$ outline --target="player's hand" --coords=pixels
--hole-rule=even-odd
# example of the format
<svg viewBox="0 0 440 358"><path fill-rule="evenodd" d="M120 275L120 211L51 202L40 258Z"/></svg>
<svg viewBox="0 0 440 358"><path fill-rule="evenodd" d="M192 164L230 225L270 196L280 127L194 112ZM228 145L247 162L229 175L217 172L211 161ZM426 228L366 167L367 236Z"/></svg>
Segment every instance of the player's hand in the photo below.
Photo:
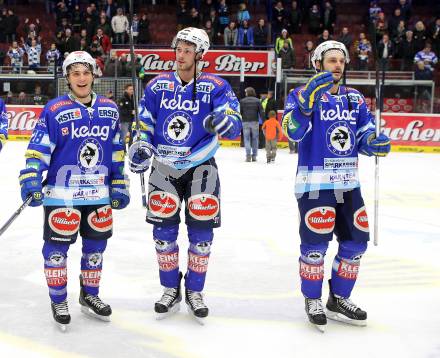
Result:
<svg viewBox="0 0 440 358"><path fill-rule="evenodd" d="M143 141L139 141L133 143L130 147L128 152L129 162L129 166L130 170L134 173L138 173L138 174L146 172L149 168L151 164L151 160L153 153L150 147L152 146L148 143Z"/></svg>
<svg viewBox="0 0 440 358"><path fill-rule="evenodd" d="M380 134L376 139L376 133L371 133L373 134L369 135L363 144L361 141L360 152L368 156L373 156L384 157L390 152L391 148L390 139L386 135Z"/></svg>
<svg viewBox="0 0 440 358"><path fill-rule="evenodd" d="M19 181L21 188L21 196L23 201L26 201L32 195L32 200L29 205L32 206L38 206L42 205L43 201L44 195L42 191L42 178L41 173L37 170L33 168L27 168L20 171Z"/></svg>
<svg viewBox="0 0 440 358"><path fill-rule="evenodd" d="M323 93L329 90L333 85L333 76L331 72L324 71L326 72L320 72L315 75L308 81L303 90L299 92L298 100L301 111L305 114L310 114L318 103Z"/></svg>
<svg viewBox="0 0 440 358"><path fill-rule="evenodd" d="M217 134L227 137L234 128L234 124L233 119L221 112L212 112L206 116L203 121L203 125L206 131L213 134Z"/></svg>
<svg viewBox="0 0 440 358"><path fill-rule="evenodd" d="M112 177L110 184L110 193L111 205L112 209L116 209L117 210L125 208L129 204L130 200L129 189L129 180L127 176L121 175L117 175Z"/></svg>

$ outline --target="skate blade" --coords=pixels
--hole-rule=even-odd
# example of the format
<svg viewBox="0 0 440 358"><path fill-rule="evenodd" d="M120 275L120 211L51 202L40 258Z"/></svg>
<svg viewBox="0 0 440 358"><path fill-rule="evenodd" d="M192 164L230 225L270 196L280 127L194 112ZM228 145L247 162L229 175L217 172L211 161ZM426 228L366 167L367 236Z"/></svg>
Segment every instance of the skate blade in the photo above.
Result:
<svg viewBox="0 0 440 358"><path fill-rule="evenodd" d="M178 312L180 309L180 304L179 302L174 305L174 306L170 308L168 312L162 313L160 313L156 312L156 320L162 320L171 316Z"/></svg>
<svg viewBox="0 0 440 358"><path fill-rule="evenodd" d="M312 326L316 328L319 332L324 333L325 333L326 325L319 325L312 323L310 323Z"/></svg>
<svg viewBox="0 0 440 358"><path fill-rule="evenodd" d="M97 314L91 309L85 306L81 306L81 312L88 316L106 322L110 322L110 316L101 316Z"/></svg>
<svg viewBox="0 0 440 358"><path fill-rule="evenodd" d="M56 325L61 332L64 333L68 330L67 329L68 324L64 324L56 322L55 323Z"/></svg>
<svg viewBox="0 0 440 358"><path fill-rule="evenodd" d="M195 316L190 307L188 306L187 305L187 310L189 314L196 322L202 326L204 326L206 321L206 317L204 318L199 317Z"/></svg>
<svg viewBox="0 0 440 358"><path fill-rule="evenodd" d="M329 319L347 324L362 327L367 326L367 320L357 320L351 319L339 313L327 310L326 314L328 319Z"/></svg>

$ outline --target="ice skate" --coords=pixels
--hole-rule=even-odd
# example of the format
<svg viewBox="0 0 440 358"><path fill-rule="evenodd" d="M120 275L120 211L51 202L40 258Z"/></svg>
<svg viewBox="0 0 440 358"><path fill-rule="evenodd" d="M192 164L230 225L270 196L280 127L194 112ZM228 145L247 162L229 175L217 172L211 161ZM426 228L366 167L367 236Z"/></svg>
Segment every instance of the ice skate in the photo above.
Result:
<svg viewBox="0 0 440 358"><path fill-rule="evenodd" d="M51 307L53 315L53 317L57 325L63 333L67 330L67 326L70 322L71 321L71 317L69 313L68 308L67 300L65 300L60 303L57 303L51 302Z"/></svg>
<svg viewBox="0 0 440 358"><path fill-rule="evenodd" d="M328 300L326 305L327 311L327 317L330 319L349 324L359 326L367 326L367 313L361 309L348 298L345 298L334 295L332 291L330 285L330 291ZM329 280L329 285L331 284Z"/></svg>
<svg viewBox="0 0 440 358"><path fill-rule="evenodd" d="M204 321L209 313L209 309L205 304L203 300L203 296L201 292L192 291L187 289L185 291L185 300L188 306L188 312L199 324L204 325Z"/></svg>
<svg viewBox="0 0 440 358"><path fill-rule="evenodd" d="M327 323L327 319L322 302L321 298L315 299L305 298L305 310L307 314L309 320L311 324L315 326L320 332L325 332L325 327Z"/></svg>
<svg viewBox="0 0 440 358"><path fill-rule="evenodd" d="M156 315L156 319L159 320L166 318L179 311L180 309L180 303L182 299L180 284L182 278L182 274L183 273L179 272L179 282L178 287L174 288L169 288L165 287L164 292L160 300L155 303L154 308Z"/></svg>
<svg viewBox="0 0 440 358"><path fill-rule="evenodd" d="M80 289L79 302L81 306L81 312L92 317L105 321L110 321L110 316L112 312L110 305L104 303L98 296L87 294L84 290L82 282L82 278L80 274L81 291Z"/></svg>

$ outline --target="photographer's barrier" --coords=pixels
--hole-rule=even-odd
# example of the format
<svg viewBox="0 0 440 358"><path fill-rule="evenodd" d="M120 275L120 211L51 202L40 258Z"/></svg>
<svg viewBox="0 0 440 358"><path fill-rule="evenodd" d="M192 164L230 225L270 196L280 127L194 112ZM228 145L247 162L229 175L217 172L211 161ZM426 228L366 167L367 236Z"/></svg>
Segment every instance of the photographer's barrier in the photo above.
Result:
<svg viewBox="0 0 440 358"><path fill-rule="evenodd" d="M392 144L392 150L402 152L419 152L440 153L440 114L434 114L393 113L383 113L381 126L383 133L390 137ZM9 122L9 140L29 140L32 134L32 131L36 124L44 106L31 105L27 106L7 105L7 114ZM227 140L221 139L222 146L230 146L239 147L240 143L239 138L232 140ZM287 139L285 137L277 144L281 148L288 148ZM281 120L282 111L278 111L278 119Z"/></svg>

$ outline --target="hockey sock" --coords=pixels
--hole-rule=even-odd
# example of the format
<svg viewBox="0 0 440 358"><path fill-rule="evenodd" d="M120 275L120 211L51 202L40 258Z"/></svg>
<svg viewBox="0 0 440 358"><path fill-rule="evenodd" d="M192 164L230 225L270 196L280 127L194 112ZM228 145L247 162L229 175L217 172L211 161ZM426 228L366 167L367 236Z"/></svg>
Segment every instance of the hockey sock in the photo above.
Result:
<svg viewBox="0 0 440 358"><path fill-rule="evenodd" d="M322 285L324 274L324 259L328 245L328 241L320 244L301 244L300 247L301 255L299 259L299 270L301 281L301 290L304 296L308 298L315 299L320 298L322 294Z"/></svg>
<svg viewBox="0 0 440 358"><path fill-rule="evenodd" d="M356 281L359 269L360 260L367 247L367 242L341 241L339 244L338 252L333 262L332 269L332 292L336 295L345 298L349 298Z"/></svg>
<svg viewBox="0 0 440 358"><path fill-rule="evenodd" d="M188 270L185 278L185 287L190 290L193 291L201 292L204 287L210 252L213 236L213 229L211 228L204 229L188 226L188 235L190 243L188 254Z"/></svg>
<svg viewBox="0 0 440 358"><path fill-rule="evenodd" d="M81 271L82 281L85 293L96 296L99 292L99 287L101 276L102 267L103 261L103 252L106 250L107 240L95 240L83 238L82 243L83 243L82 250L81 267Z"/></svg>
<svg viewBox="0 0 440 358"><path fill-rule="evenodd" d="M163 227L154 225L153 232L158 263L159 265L159 270L160 282L162 286L170 288L175 288L179 286L179 248L177 244L177 239L179 227L176 225L167 226Z"/></svg>
<svg viewBox="0 0 440 358"><path fill-rule="evenodd" d="M55 303L62 303L67 297L67 253L69 249L69 244L62 244L49 241L45 241L43 247L42 252L44 259L44 270L51 300Z"/></svg>

